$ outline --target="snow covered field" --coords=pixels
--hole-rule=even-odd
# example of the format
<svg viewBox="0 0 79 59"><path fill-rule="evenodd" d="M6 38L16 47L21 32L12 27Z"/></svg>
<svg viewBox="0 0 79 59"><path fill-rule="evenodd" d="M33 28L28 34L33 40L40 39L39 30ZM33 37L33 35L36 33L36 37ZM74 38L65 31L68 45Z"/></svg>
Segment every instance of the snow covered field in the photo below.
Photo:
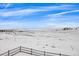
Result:
<svg viewBox="0 0 79 59"><path fill-rule="evenodd" d="M24 53L20 52L22 53L15 54L14 56L35 56L33 55L32 55Z"/></svg>
<svg viewBox="0 0 79 59"><path fill-rule="evenodd" d="M79 30L27 30L25 31L21 31L7 32L0 32L0 54L7 51L8 50L10 50L17 47L21 45L22 46L35 49L39 50L44 51L55 53L60 53L73 56L79 56Z"/></svg>

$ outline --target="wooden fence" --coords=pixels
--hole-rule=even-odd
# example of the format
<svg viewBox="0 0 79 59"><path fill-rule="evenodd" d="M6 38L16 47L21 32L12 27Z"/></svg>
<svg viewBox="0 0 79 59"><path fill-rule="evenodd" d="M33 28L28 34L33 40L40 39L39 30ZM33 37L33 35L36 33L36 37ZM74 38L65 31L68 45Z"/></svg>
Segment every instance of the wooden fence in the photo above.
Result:
<svg viewBox="0 0 79 59"><path fill-rule="evenodd" d="M8 50L7 52L0 54L0 56L12 56L20 52L26 53L31 55L40 56L70 56L68 55L67 55L59 53L54 53L43 51L38 50L30 48L28 48L20 46L20 47L15 48L11 50Z"/></svg>

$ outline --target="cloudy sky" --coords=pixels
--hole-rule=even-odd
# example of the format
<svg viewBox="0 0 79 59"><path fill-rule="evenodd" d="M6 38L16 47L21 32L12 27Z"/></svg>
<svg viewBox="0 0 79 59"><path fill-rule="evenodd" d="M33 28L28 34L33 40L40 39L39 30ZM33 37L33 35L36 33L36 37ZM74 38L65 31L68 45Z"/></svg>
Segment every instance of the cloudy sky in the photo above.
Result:
<svg viewBox="0 0 79 59"><path fill-rule="evenodd" d="M6 29L7 27L7 29L22 28L46 28L50 27L48 28L64 27L75 27L79 26L79 4L75 3L67 4L69 3L61 3L63 4L59 3L61 4L57 3L0 3L0 28L2 29Z"/></svg>

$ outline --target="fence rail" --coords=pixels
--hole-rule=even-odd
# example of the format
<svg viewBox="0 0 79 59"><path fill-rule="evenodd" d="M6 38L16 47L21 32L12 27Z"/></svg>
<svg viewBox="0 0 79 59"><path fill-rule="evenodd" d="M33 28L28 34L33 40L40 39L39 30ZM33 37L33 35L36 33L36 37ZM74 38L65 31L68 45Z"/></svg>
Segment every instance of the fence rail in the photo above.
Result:
<svg viewBox="0 0 79 59"><path fill-rule="evenodd" d="M40 56L70 56L68 55L67 55L59 53L54 53L43 51L38 50L30 48L28 48L20 46L20 47L15 48L11 50L8 50L8 51L1 54L0 55L1 56L12 56L20 52L26 53L31 55Z"/></svg>

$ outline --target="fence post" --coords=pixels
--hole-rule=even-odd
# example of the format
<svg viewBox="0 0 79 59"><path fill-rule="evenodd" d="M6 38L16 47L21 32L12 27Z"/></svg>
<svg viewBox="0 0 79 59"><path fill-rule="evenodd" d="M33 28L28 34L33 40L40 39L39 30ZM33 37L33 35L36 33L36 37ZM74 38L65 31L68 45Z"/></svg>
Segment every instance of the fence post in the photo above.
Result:
<svg viewBox="0 0 79 59"><path fill-rule="evenodd" d="M21 45L20 47L20 53L21 51Z"/></svg>
<svg viewBox="0 0 79 59"><path fill-rule="evenodd" d="M32 47L31 49L31 56L32 54Z"/></svg>
<svg viewBox="0 0 79 59"><path fill-rule="evenodd" d="M45 53L46 53L44 50L44 55L45 57Z"/></svg>
<svg viewBox="0 0 79 59"><path fill-rule="evenodd" d="M62 56L61 53L58 55Z"/></svg>
<svg viewBox="0 0 79 59"><path fill-rule="evenodd" d="M10 51L8 49L8 57L10 55Z"/></svg>

